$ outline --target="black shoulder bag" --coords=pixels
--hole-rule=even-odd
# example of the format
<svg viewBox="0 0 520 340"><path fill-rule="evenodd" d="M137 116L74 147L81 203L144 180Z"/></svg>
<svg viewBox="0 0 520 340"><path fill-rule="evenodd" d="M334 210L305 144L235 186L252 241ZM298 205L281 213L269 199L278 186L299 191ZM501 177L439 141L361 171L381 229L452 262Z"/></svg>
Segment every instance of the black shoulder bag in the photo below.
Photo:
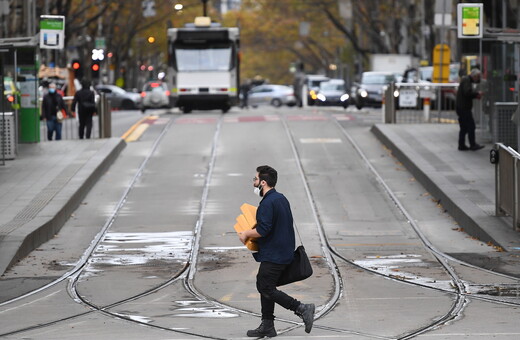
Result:
<svg viewBox="0 0 520 340"><path fill-rule="evenodd" d="M299 238L301 245L297 247L294 252L294 256L293 260L285 269L282 273L277 283L277 286L280 286L295 282L304 280L308 278L313 275L313 270L310 262L305 250L301 237L295 223L294 226Z"/></svg>

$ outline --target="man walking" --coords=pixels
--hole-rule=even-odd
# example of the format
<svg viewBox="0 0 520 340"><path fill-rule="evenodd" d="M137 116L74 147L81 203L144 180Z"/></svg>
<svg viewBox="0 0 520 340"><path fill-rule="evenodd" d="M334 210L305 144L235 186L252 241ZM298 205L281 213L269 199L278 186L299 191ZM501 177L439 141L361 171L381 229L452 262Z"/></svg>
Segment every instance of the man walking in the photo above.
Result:
<svg viewBox="0 0 520 340"><path fill-rule="evenodd" d="M42 107L42 116L45 118L47 126L47 137L50 142L53 138L54 130L56 133L56 140L61 140L62 136L62 120L57 118L58 111L65 110L65 105L62 96L56 92L56 84L50 82L48 92L43 98Z"/></svg>
<svg viewBox="0 0 520 340"><path fill-rule="evenodd" d="M475 124L472 111L473 103L473 99L480 99L483 94L479 91L474 91L472 83L480 83L480 71L477 69L473 69L470 74L470 75L462 77L458 88L456 100L456 112L458 116L460 129L459 133L458 150L463 151L468 150L472 150L474 151L482 149L484 146L477 144L475 140ZM467 133L470 146L468 147L465 143L465 137Z"/></svg>
<svg viewBox="0 0 520 340"><path fill-rule="evenodd" d="M264 165L257 168L257 173L253 180L254 190L262 199L257 210L256 218L257 222L256 228L239 233L240 242L245 243L250 238L255 238L260 250L252 255L260 264L256 280L257 289L261 296L261 306L262 322L258 328L246 331L248 337L273 337L277 335L274 325L274 313L275 303L294 312L303 319L306 333L310 333L314 320L315 304L304 304L283 292L277 289L277 283L283 271L292 261L294 256L295 242L292 213L289 202L284 195L276 191L275 186L277 182L277 171L270 166Z"/></svg>
<svg viewBox="0 0 520 340"><path fill-rule="evenodd" d="M87 139L90 139L92 128L92 117L96 110L95 97L94 93L90 88L90 81L86 80L82 80L81 84L82 86L81 90L77 91L74 96L72 104L72 110L77 110L78 115L79 119L79 138L83 140L84 134ZM77 104L79 106L75 109Z"/></svg>

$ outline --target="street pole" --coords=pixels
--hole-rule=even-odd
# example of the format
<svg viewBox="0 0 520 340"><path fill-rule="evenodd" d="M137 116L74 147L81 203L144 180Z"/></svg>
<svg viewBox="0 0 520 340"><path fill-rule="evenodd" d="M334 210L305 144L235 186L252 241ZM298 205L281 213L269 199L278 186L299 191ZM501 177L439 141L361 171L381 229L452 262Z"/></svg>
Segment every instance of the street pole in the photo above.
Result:
<svg viewBox="0 0 520 340"><path fill-rule="evenodd" d="M421 56L422 60L428 59L427 58L426 54L425 41L425 5L424 0L421 0L421 36L420 40L421 50Z"/></svg>
<svg viewBox="0 0 520 340"><path fill-rule="evenodd" d="M208 0L202 0L203 6L203 16L206 17L207 15L207 4Z"/></svg>

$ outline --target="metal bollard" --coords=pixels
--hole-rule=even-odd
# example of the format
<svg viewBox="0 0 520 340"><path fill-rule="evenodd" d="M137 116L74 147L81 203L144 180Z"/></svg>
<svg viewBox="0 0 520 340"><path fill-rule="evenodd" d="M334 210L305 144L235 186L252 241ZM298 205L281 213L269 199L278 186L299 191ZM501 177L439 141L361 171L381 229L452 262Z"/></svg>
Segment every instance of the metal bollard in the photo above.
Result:
<svg viewBox="0 0 520 340"><path fill-rule="evenodd" d="M111 109L110 102L107 97L105 93L101 93L100 100L98 104L99 120L99 138L111 138Z"/></svg>
<svg viewBox="0 0 520 340"><path fill-rule="evenodd" d="M396 114L394 93L395 89L395 83L391 82L383 92L384 111L384 123L388 123L393 124L391 123L396 123Z"/></svg>
<svg viewBox="0 0 520 340"><path fill-rule="evenodd" d="M430 98L427 98L427 97L423 99L424 120L425 122L429 123L430 121Z"/></svg>

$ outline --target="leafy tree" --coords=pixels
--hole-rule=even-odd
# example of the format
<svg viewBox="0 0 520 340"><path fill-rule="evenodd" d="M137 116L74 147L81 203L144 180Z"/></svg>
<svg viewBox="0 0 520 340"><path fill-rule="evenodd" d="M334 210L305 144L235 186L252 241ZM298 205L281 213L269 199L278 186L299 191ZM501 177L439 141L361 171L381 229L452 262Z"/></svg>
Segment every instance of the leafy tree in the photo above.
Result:
<svg viewBox="0 0 520 340"><path fill-rule="evenodd" d="M228 13L223 20L226 26L239 26L241 30L242 68L242 78L252 78L258 75L274 83L292 83L293 76L288 69L291 63L299 61L304 64L307 72L330 72L329 66L338 62L342 55L342 51L345 47L345 40L327 19L322 11L315 11L309 2L288 0L284 1L268 0L244 0L239 11ZM307 22L309 28L308 32L300 32L301 22Z"/></svg>

